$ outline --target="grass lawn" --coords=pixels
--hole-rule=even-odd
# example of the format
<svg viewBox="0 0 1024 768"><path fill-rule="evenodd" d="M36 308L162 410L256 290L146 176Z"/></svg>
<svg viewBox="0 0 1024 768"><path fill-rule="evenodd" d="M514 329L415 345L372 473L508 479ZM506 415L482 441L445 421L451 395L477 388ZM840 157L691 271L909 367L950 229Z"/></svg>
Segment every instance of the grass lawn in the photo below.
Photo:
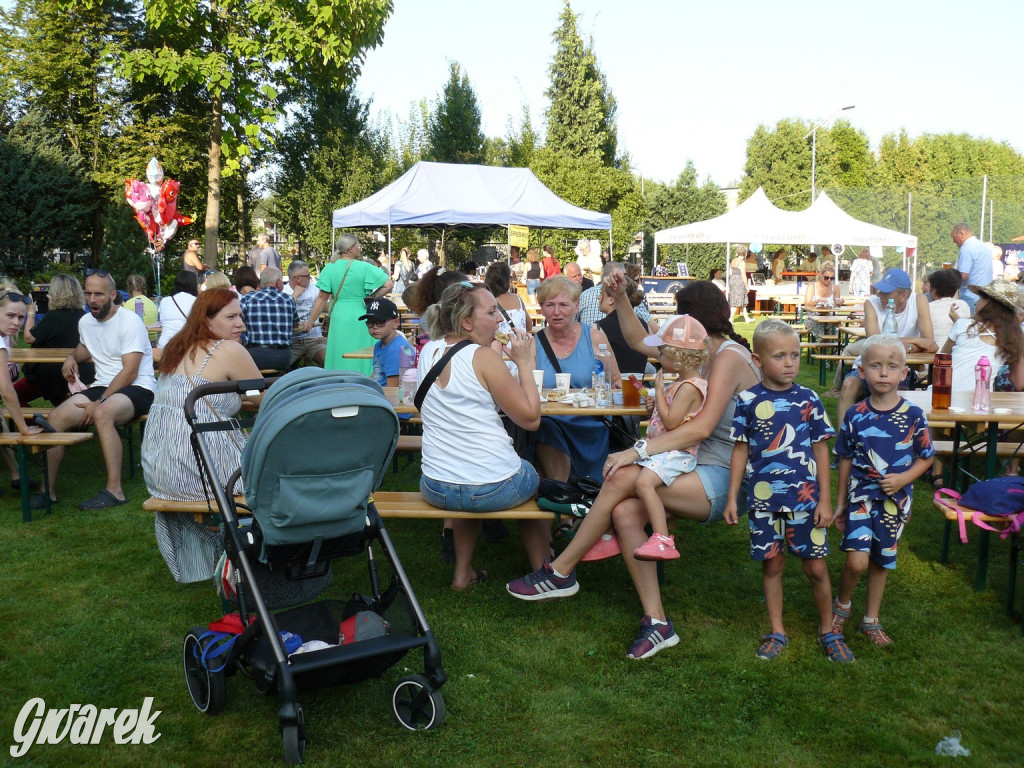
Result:
<svg viewBox="0 0 1024 768"><path fill-rule="evenodd" d="M503 584L529 568L515 541L478 546L476 563L491 573L488 582L458 594L450 590L451 568L440 561L439 525L393 520L387 525L438 640L450 680L442 689L449 717L438 731L409 734L391 719L388 698L399 675L421 670L421 655L415 652L375 681L301 694L307 728L306 764L314 766L631 766L645 764L709 766L785 766L948 765L951 758L934 756L935 744L957 729L973 755L957 763L981 766L1018 766L1024 763L1024 736L1013 720L1024 690L1021 626L1005 615L1008 543L993 538L988 591L973 591L977 531L967 546L953 545L949 566L937 563L944 523L932 509L928 483L922 481L881 615L895 642L890 649L876 650L860 635L848 638L858 663L839 667L828 662L816 643L816 619L810 591L797 563L791 563L785 578L789 650L775 662L758 661L753 652L767 627L758 566L749 560L746 526L680 524L675 534L683 559L666 567L665 603L682 643L645 662L624 658L641 619L637 598L619 559L580 567L580 594L563 602L530 605L507 596ZM96 493L104 482L96 441L69 451L58 491L63 500L51 515L23 525L15 493L0 498L0 622L5 638L0 650L0 764L44 766L283 766L275 698L262 697L242 675L229 679L227 709L214 719L194 710L181 677L181 641L187 628L220 617L220 603L209 584L175 585L156 549L151 516L140 511L146 492L139 470L126 487L132 504L102 512L79 512L75 503ZM131 709L154 697L156 743L117 746L108 732L99 745L36 745L18 761L9 756L15 721L25 702L36 696L55 709L72 703ZM338 563L329 595L342 599L364 585L365 561L355 558ZM401 472L388 474L386 489L415 489L419 465L401 460ZM829 565L835 586L843 561L833 529ZM800 381L817 389L817 368L805 365ZM863 583L850 620L854 628L863 610Z"/></svg>

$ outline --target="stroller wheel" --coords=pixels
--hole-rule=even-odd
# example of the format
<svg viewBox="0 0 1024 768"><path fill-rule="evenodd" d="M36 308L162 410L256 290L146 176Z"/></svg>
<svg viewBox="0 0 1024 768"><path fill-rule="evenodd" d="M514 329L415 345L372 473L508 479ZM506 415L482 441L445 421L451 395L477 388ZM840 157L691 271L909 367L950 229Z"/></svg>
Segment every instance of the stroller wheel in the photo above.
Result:
<svg viewBox="0 0 1024 768"><path fill-rule="evenodd" d="M219 714L224 708L226 696L225 674L223 670L212 672L205 667L202 661L203 645L211 642L207 640L201 643L200 637L208 631L206 627L197 626L189 630L184 639L183 648L183 667L186 684L193 702L198 710L209 715Z"/></svg>
<svg viewBox="0 0 1024 768"><path fill-rule="evenodd" d="M299 704L295 704L295 723L281 726L283 743L286 762L291 765L300 765L303 761L305 746L304 718L302 709Z"/></svg>
<svg viewBox="0 0 1024 768"><path fill-rule="evenodd" d="M439 727L445 716L445 707L443 697L439 690L429 690L429 681L423 675L413 674L401 678L394 688L392 696L392 710L395 717L402 726L410 730L426 730Z"/></svg>

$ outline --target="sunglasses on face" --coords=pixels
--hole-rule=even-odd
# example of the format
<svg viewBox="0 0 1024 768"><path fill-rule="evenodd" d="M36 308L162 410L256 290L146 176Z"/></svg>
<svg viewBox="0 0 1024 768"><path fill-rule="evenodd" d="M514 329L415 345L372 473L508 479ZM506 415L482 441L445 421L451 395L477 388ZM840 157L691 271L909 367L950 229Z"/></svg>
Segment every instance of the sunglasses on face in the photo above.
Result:
<svg viewBox="0 0 1024 768"><path fill-rule="evenodd" d="M821 278L823 282L831 282L835 280L834 276L824 276L824 274Z"/></svg>
<svg viewBox="0 0 1024 768"><path fill-rule="evenodd" d="M21 302L27 305L31 305L33 300L30 295L17 293L18 292L8 291L0 295L0 302L9 297L14 302Z"/></svg>
<svg viewBox="0 0 1024 768"><path fill-rule="evenodd" d="M366 326L371 329L377 327L381 327L385 326L387 321L382 321L369 319L365 321Z"/></svg>

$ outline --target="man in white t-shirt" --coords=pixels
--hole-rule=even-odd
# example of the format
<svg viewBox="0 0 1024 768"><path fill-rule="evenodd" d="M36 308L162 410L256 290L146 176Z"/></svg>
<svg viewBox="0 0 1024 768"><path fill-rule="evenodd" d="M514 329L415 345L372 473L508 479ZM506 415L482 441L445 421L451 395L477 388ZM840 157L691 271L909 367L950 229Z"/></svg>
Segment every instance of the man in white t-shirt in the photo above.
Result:
<svg viewBox="0 0 1024 768"><path fill-rule="evenodd" d="M89 312L79 320L80 344L63 364L62 374L72 384L78 379L78 364L92 359L95 366L95 379L92 386L73 395L52 412L48 421L37 418L35 422L48 431L67 431L95 425L106 467L106 485L96 496L80 503L79 510L98 510L127 503L121 484L122 444L117 428L147 413L153 401L156 386L151 345L142 319L133 311L123 310L114 303L116 287L113 277L104 270L86 270L84 293ZM63 446L48 451L49 485L52 504L58 500L54 497L58 472L64 453ZM38 492L32 499L32 508L44 508L47 500Z"/></svg>
<svg viewBox="0 0 1024 768"><path fill-rule="evenodd" d="M312 282L309 268L306 262L299 260L293 260L288 267L288 282L283 291L286 295L291 295L296 305L300 325L308 320L319 292L318 287ZM320 326L314 325L308 332L292 335L291 366L304 357L315 366L323 367L326 355L327 342ZM314 324L317 318L313 318Z"/></svg>

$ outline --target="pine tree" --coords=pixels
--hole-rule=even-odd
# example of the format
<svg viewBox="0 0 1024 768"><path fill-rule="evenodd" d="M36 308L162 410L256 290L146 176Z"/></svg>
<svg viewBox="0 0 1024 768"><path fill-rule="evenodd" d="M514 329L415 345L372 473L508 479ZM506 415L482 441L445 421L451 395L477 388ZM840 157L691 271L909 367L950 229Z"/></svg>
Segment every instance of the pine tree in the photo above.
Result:
<svg viewBox="0 0 1024 768"><path fill-rule="evenodd" d="M560 25L553 35L556 45L556 53L549 70L551 83L545 94L552 100L547 113L548 126L546 144L557 152L574 158L593 157L610 166L615 164L617 148L615 120L615 101L598 66L592 43L584 44L577 27L577 19L567 0L559 19Z"/></svg>
<svg viewBox="0 0 1024 768"><path fill-rule="evenodd" d="M444 87L435 109L429 118L427 133L427 158L436 162L455 163L482 163L484 159L484 136L481 125L481 113L476 96L468 77L461 69L457 62L450 62L450 79Z"/></svg>

